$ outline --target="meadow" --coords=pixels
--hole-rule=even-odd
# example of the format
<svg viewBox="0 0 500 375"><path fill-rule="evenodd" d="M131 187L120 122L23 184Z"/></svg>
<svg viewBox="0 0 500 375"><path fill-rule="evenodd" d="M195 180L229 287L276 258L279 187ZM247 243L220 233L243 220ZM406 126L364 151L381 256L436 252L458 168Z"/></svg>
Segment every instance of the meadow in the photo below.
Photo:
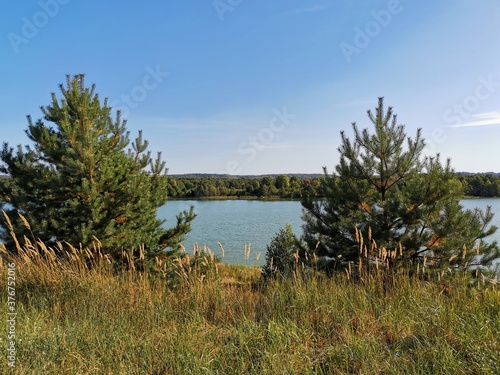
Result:
<svg viewBox="0 0 500 375"><path fill-rule="evenodd" d="M140 272L141 260L129 261L123 269L113 267L97 245L92 249L78 249L62 243L54 250L39 242L23 239L15 255L3 248L0 266L0 301L3 311L5 331L9 330L5 318L13 306L16 314L14 331L15 367L10 368L7 356L10 343L7 334L0 335L2 373L25 374L500 374L500 293L497 281L462 273L432 275L401 275L391 278L381 269L363 272L354 277L347 272L330 277L314 271L307 273L296 270L293 278L263 281L258 267L219 264L212 250L195 248L193 252L169 262L158 260L153 272ZM8 279L15 272L14 305L9 304Z"/></svg>

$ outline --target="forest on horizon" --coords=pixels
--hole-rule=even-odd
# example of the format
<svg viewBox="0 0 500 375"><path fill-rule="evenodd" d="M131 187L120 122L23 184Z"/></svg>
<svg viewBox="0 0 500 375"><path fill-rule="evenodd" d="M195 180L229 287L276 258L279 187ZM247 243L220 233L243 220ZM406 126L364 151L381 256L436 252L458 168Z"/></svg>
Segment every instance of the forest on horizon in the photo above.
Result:
<svg viewBox="0 0 500 375"><path fill-rule="evenodd" d="M319 198L324 196L322 186L324 175L318 174L276 174L252 176L248 175L242 176L235 176L215 174L200 174L170 175L167 188L169 197L174 199L232 197L243 198L260 198L301 199L306 193ZM479 173L457 172L456 176L462 185L464 197L500 197L500 173Z"/></svg>

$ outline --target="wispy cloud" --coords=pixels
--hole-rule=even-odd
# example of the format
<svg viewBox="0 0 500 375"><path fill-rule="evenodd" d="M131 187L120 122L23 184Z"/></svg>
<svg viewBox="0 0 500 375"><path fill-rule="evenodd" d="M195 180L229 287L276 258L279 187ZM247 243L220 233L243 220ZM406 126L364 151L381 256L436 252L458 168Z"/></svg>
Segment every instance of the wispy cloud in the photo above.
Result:
<svg viewBox="0 0 500 375"><path fill-rule="evenodd" d="M455 125L451 125L450 127L458 128L465 127L489 126L496 125L500 125L500 112L487 112L489 113L478 114L471 116L477 120L475 120Z"/></svg>

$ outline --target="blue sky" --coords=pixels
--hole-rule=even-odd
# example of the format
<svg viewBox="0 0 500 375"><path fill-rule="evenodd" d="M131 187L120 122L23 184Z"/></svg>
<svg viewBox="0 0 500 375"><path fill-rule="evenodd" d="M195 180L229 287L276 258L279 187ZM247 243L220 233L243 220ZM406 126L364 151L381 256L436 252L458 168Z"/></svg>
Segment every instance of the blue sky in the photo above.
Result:
<svg viewBox="0 0 500 375"><path fill-rule="evenodd" d="M193 172L243 174L288 173L321 173L323 165L332 170L337 163L341 129L351 136L351 122L363 128L369 126L366 110L375 108L379 95L393 108L410 136L421 127L428 144L426 154L440 153L443 158L451 158L454 170L477 172L500 171L500 34L498 30L500 2L496 0L473 1L397 1L299 0L276 1L263 0L109 1L43 0L5 3L0 18L0 140L12 145L27 144L25 115L41 118L40 106L49 104L51 91L56 93L66 74L85 73L87 84L96 83L98 93L126 115L132 136L141 128L153 151L161 151L172 174Z"/></svg>

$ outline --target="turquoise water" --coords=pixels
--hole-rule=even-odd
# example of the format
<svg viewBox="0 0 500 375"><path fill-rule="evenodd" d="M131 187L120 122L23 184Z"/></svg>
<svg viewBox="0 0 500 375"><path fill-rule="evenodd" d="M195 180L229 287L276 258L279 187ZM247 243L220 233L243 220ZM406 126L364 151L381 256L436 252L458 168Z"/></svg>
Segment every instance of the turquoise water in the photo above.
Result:
<svg viewBox="0 0 500 375"><path fill-rule="evenodd" d="M297 201L269 201L247 200L218 200L212 201L195 200L191 201L171 201L159 209L158 216L163 219L167 219L166 226L172 226L175 222L175 215L193 205L198 216L192 223L192 230L187 236L183 243L187 250L191 251L195 242L201 247L207 246L217 255L221 255L220 248L217 243L221 243L225 251L223 262L233 264L261 265L265 263L265 257L266 247L279 229L284 227L287 223L291 224L295 234L299 237L302 233L301 203ZM470 209L477 207L484 209L489 205L496 214L494 224L500 228L500 198L490 199L468 199L461 202L464 207ZM250 258L245 259L245 248L250 245ZM500 243L500 231L493 236Z"/></svg>
<svg viewBox="0 0 500 375"><path fill-rule="evenodd" d="M192 230L187 236L183 244L189 252L195 242L201 247L206 244L216 255L221 255L220 248L217 243L221 243L225 252L224 263L239 264L260 265L265 263L265 254L267 246L276 232L288 223L292 225L295 234L302 234L301 205L298 201L267 201L245 200L222 200L208 201L198 200L196 201L170 201L158 210L158 217L167 219L166 226L174 225L175 221L175 215L183 210L188 210L192 204L195 208L196 217L192 224ZM245 259L245 246L250 246L250 258Z"/></svg>

